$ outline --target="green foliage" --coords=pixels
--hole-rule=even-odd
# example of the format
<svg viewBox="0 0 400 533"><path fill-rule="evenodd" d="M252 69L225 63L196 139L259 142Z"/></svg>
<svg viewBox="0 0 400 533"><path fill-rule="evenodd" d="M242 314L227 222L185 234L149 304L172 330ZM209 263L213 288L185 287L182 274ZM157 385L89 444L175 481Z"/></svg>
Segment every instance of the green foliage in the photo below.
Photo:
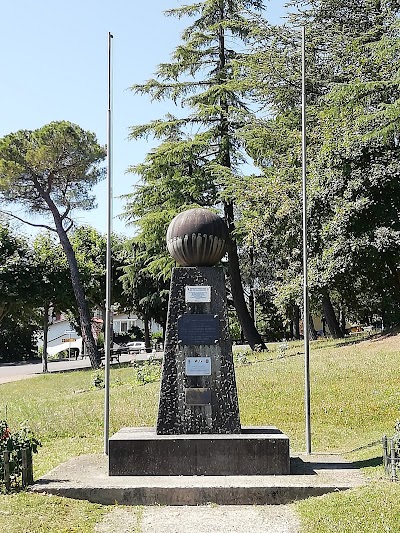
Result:
<svg viewBox="0 0 400 533"><path fill-rule="evenodd" d="M148 360L141 363L135 363L134 366L136 373L136 379L139 384L144 385L149 383L158 382L161 377L161 362L156 359L149 358Z"/></svg>
<svg viewBox="0 0 400 533"><path fill-rule="evenodd" d="M94 207L95 203L90 191L95 184L105 176L105 170L101 164L106 155L104 148L99 145L93 133L85 131L77 125L64 121L50 123L34 131L22 130L7 135L0 140L0 200L10 205L17 203L21 205L31 214L36 214L45 219L49 217L53 225L28 223L56 232L67 259L83 337L92 366L96 368L99 364L97 351L91 328L90 316L76 258L67 233L73 225L72 213L74 209L88 210ZM23 221L11 211L7 215Z"/></svg>
<svg viewBox="0 0 400 533"><path fill-rule="evenodd" d="M263 10L263 3L258 0L243 2L236 0L206 0L189 6L185 5L166 12L170 16L191 18L192 22L181 35L181 42L172 53L170 62L159 65L154 79L133 86L132 90L158 101L168 99L184 109L182 118L171 114L143 125L133 127L130 134L133 139L152 137L160 141L160 145L148 154L144 163L130 169L142 178L134 193L128 196L124 217L138 228L137 242L149 273L154 277L169 278L173 262L168 256L163 243L168 225L177 213L192 207L213 207L223 211L231 238L228 250L231 291L240 322L251 345L262 342L246 307L238 258L237 241L238 235L235 230L235 217L238 213L234 209L236 183L242 174L241 167L247 160L239 130L255 116L247 104L248 91L244 89L242 71L236 68L236 61L246 53L251 30L251 22Z"/></svg>
<svg viewBox="0 0 400 533"><path fill-rule="evenodd" d="M164 277L151 271L153 270L147 266L151 259L148 255L149 251L146 246L135 241L128 244L130 251L122 270L121 281L125 297L130 302L130 306L140 318L148 322L152 319L163 326L166 322L169 290L169 282ZM140 332L140 338L144 335Z"/></svg>
<svg viewBox="0 0 400 533"><path fill-rule="evenodd" d="M90 305L91 309L96 308L101 309L105 312L104 296L106 291L106 256L107 246L106 235L101 233L93 227L86 225L75 228L71 235L70 239L74 250L85 291L86 297ZM120 235L112 234L111 239L111 272L113 304L117 303L123 308L129 305L123 294L122 285L120 281L121 269L127 259L126 244L127 239Z"/></svg>
<svg viewBox="0 0 400 533"><path fill-rule="evenodd" d="M37 355L37 349L35 345L35 339L38 328L37 324L32 323L32 321L24 320L19 320L14 317L5 317L1 323L0 336L0 361L2 362L21 361L35 358Z"/></svg>
<svg viewBox="0 0 400 533"><path fill-rule="evenodd" d="M247 86L252 87L255 104L264 105L268 112L265 117L248 122L241 133L248 154L254 159L263 175L237 183L236 202L242 213L240 228L247 245L253 247L257 259L254 273L261 287L270 291L282 317L288 319L293 305L301 306L301 161L301 96L300 25L306 25L306 71L307 113L309 285L312 309L320 314L321 296L328 291L336 311L346 309L348 318L369 322L373 314L388 316L388 323L398 323L400 294L399 199L399 161L396 117L398 117L399 5L395 2L313 0L289 3L289 18L284 25L273 26L259 19L251 27L255 39L253 53L238 61L238 68L247 72ZM268 260L267 270L261 267Z"/></svg>
<svg viewBox="0 0 400 533"><path fill-rule="evenodd" d="M26 449L30 451L30 453L37 453L38 449L41 444L32 431L26 424L21 425L19 430L11 432L6 421L1 419L0 424L0 483L5 483L4 456L4 451L10 452L9 470L11 483L13 488L20 486L22 473L22 450Z"/></svg>
<svg viewBox="0 0 400 533"><path fill-rule="evenodd" d="M230 336L233 341L239 341L241 337L241 327L239 322L236 317L237 316L230 316L229 319L229 330Z"/></svg>
<svg viewBox="0 0 400 533"><path fill-rule="evenodd" d="M98 370L93 373L92 384L95 389L102 389L105 387L104 376L104 372Z"/></svg>
<svg viewBox="0 0 400 533"><path fill-rule="evenodd" d="M77 125L64 121L51 123L33 131L23 130L4 136L0 142L0 194L6 202L23 204L28 210L44 215L48 214L53 205L63 211L61 218L68 220L69 212L76 208L88 210L94 206L94 197L89 195L90 189L105 176L105 170L99 165L105 156L105 149L98 145L95 134L83 130Z"/></svg>
<svg viewBox="0 0 400 533"><path fill-rule="evenodd" d="M105 340L104 334L101 330L98 334L97 339L97 346L100 348L104 348L104 344Z"/></svg>
<svg viewBox="0 0 400 533"><path fill-rule="evenodd" d="M34 256L27 240L21 236L18 236L14 230L7 224L2 224L0 220L0 324L5 315L14 313L19 319L25 314L29 316L35 307L41 287L41 281Z"/></svg>
<svg viewBox="0 0 400 533"><path fill-rule="evenodd" d="M33 251L35 264L35 268L40 278L40 296L39 303L44 307L50 306L57 310L65 310L72 308L76 305L71 284L71 277L70 270L64 250L52 232L48 231L36 236L33 242Z"/></svg>

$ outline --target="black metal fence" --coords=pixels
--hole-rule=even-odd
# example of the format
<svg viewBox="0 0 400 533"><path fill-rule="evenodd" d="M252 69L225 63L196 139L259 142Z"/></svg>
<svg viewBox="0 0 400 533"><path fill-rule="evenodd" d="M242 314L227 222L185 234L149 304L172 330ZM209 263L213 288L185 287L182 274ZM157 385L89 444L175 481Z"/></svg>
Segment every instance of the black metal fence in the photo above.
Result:
<svg viewBox="0 0 400 533"><path fill-rule="evenodd" d="M387 436L383 436L382 440L383 452L383 463L385 471L392 481L400 481L400 458L399 441L394 438L388 438Z"/></svg>
<svg viewBox="0 0 400 533"><path fill-rule="evenodd" d="M3 475L0 481L4 483L6 491L10 490L11 487L25 487L33 483L33 470L32 451L28 448L20 449L21 457L21 468L15 468L15 461L10 451L3 451L1 455Z"/></svg>

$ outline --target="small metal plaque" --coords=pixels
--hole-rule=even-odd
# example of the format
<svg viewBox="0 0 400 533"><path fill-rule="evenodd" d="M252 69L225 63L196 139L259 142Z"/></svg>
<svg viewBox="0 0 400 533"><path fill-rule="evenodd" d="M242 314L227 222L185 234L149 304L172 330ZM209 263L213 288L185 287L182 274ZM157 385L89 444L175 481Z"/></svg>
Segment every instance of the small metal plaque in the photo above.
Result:
<svg viewBox="0 0 400 533"><path fill-rule="evenodd" d="M219 319L217 315L207 314L184 314L178 318L178 340L184 345L214 345L219 339L220 334L219 327Z"/></svg>
<svg viewBox="0 0 400 533"><path fill-rule="evenodd" d="M188 405L209 405L211 402L211 389L207 388L185 388L185 403Z"/></svg>
<svg viewBox="0 0 400 533"><path fill-rule="evenodd" d="M211 376L211 357L187 357L185 361L185 372L187 376Z"/></svg>
<svg viewBox="0 0 400 533"><path fill-rule="evenodd" d="M196 303L207 303L211 302L211 286L185 286L185 302Z"/></svg>

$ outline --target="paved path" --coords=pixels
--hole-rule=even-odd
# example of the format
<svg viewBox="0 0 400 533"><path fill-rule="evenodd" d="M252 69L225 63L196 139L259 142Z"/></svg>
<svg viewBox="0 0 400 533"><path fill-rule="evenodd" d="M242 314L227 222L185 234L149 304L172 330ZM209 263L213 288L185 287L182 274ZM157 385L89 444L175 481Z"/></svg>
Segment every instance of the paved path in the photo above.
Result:
<svg viewBox="0 0 400 533"><path fill-rule="evenodd" d="M209 505L196 507L168 507L167 509L160 507L145 508L142 519L141 528L142 533L187 533L187 531L194 531L198 533L297 533L299 529L299 522L295 514L287 505L245 506L213 506Z"/></svg>
<svg viewBox="0 0 400 533"><path fill-rule="evenodd" d="M95 528L95 533L130 533L139 531L143 533L186 533L190 532L203 533L298 533L300 528L300 522L290 505L238 506L227 506L205 505L207 506L151 507L144 507L140 519L135 508L117 507L102 520Z"/></svg>
<svg viewBox="0 0 400 533"><path fill-rule="evenodd" d="M30 492L53 494L110 505L119 502L95 528L95 533L189 533L299 533L300 523L292 502L304 497L361 486L366 482L359 470L338 456L311 455L299 457L294 463L293 474L288 476L142 476L108 476L108 458L100 454L76 457L58 466L41 478L30 488ZM231 495L240 491L242 497L233 500L244 502L254 493L253 488L257 489L257 494L263 495L261 505L218 505L204 502L212 501L212 486L218 487L218 494ZM277 494L283 494L282 504L269 504L277 499ZM185 503L191 501L192 505L177 505L175 501L182 501L183 494Z"/></svg>
<svg viewBox="0 0 400 533"><path fill-rule="evenodd" d="M42 365L41 361L33 362L9 363L0 365L0 383L4 383L28 378L42 373ZM85 359L57 360L48 362L48 369L50 373L55 372L59 372L82 368L90 368L90 362L88 358L83 358Z"/></svg>
<svg viewBox="0 0 400 533"><path fill-rule="evenodd" d="M41 361L34 362L8 363L0 365L0 384L24 379L42 374L42 365ZM48 363L48 369L49 373L70 371L76 369L83 369L91 367L89 357L83 359L50 360ZM133 355L123 354L120 357L120 362L130 362L134 360L146 360L150 354L137 354ZM157 356L162 356L162 352L157 352Z"/></svg>
<svg viewBox="0 0 400 533"><path fill-rule="evenodd" d="M8 363L0 364L0 384L26 379L42 373L42 361L36 361L34 362L28 362ZM55 360L49 360L48 365L48 370L50 373L55 372L61 372L79 369L90 368L90 361L88 357L83 358L85 359ZM133 354L135 355L122 354L120 357L120 363L127 362L145 360L153 354ZM234 346L233 351L240 349L246 348L246 346ZM157 352L157 357L162 358L163 356L163 352Z"/></svg>

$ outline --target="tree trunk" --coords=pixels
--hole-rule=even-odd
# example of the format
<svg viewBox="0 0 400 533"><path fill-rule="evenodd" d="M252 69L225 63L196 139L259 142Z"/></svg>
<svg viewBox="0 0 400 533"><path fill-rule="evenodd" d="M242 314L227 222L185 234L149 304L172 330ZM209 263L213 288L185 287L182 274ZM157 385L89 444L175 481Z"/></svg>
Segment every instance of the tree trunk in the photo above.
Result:
<svg viewBox="0 0 400 533"><path fill-rule="evenodd" d="M343 334L344 336L346 333L346 317L344 309L344 307L341 307L340 314L340 327Z"/></svg>
<svg viewBox="0 0 400 533"><path fill-rule="evenodd" d="M309 316L309 335L311 340L317 340L318 336L317 332L315 328L313 318L311 314Z"/></svg>
<svg viewBox="0 0 400 533"><path fill-rule="evenodd" d="M290 320L289 323L289 337L292 341L294 338L294 332L293 325L294 327L293 320Z"/></svg>
<svg viewBox="0 0 400 533"><path fill-rule="evenodd" d="M248 297L249 305L249 309L250 315L254 324L256 325L255 303L254 292L254 290L252 286L250 286L249 291L249 299Z"/></svg>
<svg viewBox="0 0 400 533"><path fill-rule="evenodd" d="M6 302L0 305L0 324L7 314L9 313L11 305L9 302Z"/></svg>
<svg viewBox="0 0 400 533"><path fill-rule="evenodd" d="M224 204L225 210L225 215L230 235L230 240L228 252L229 264L229 273L233 300L237 315L243 330L244 335L252 349L260 348L265 350L266 347L262 339L255 326L246 304L243 289L240 272L239 262L237 249L237 245L233 237L234 223L233 206L232 202Z"/></svg>
<svg viewBox="0 0 400 533"><path fill-rule="evenodd" d="M341 330L330 299L329 294L327 289L322 290L322 303L324 315L330 332L331 336L336 339L345 337Z"/></svg>
<svg viewBox="0 0 400 533"><path fill-rule="evenodd" d="M292 310L293 338L296 340L300 340L300 310L298 305L294 304Z"/></svg>
<svg viewBox="0 0 400 533"><path fill-rule="evenodd" d="M400 302L400 268L398 268L394 260L390 259L386 259L386 264L389 270L392 280L393 291L397 301Z"/></svg>
<svg viewBox="0 0 400 533"><path fill-rule="evenodd" d="M70 270L72 285L78 309L83 341L85 344L92 368L95 369L99 368L101 361L98 352L96 344L93 337L91 319L83 287L80 278L78 266L75 254L66 232L63 226L63 222L56 206L48 194L44 193L42 196L46 202L53 216L57 233L61 244L66 255Z"/></svg>
<svg viewBox="0 0 400 533"><path fill-rule="evenodd" d="M256 308L256 299L255 295L254 282L251 275L249 290L249 296L248 300L249 304L249 311L255 327L257 327ZM254 250L252 245L249 252L251 274L254 270Z"/></svg>
<svg viewBox="0 0 400 533"><path fill-rule="evenodd" d="M231 284L232 295L236 312L246 338L252 349L258 348L267 349L255 326L245 301L243 288L240 271L237 245L233 237L235 228L234 223L234 211L232 202L226 201L224 204L225 217L230 236L228 252L229 264L229 273ZM221 109L218 128L220 133L220 155L222 165L231 170L231 158L232 142L229 127L229 105L224 94L222 95L219 102ZM218 41L219 63L217 68L221 84L227 79L226 66L226 58L224 26L220 24L219 29ZM220 3L220 21L224 21L224 4Z"/></svg>
<svg viewBox="0 0 400 533"><path fill-rule="evenodd" d="M149 320L147 316L144 316L143 318L144 330L144 335L145 345L146 349L150 349L151 345L150 333Z"/></svg>
<svg viewBox="0 0 400 533"><path fill-rule="evenodd" d="M50 305L47 303L45 303L43 313L43 342L42 365L42 372L47 374L48 370L48 358L47 354L48 342L48 336L49 316L48 318Z"/></svg>

